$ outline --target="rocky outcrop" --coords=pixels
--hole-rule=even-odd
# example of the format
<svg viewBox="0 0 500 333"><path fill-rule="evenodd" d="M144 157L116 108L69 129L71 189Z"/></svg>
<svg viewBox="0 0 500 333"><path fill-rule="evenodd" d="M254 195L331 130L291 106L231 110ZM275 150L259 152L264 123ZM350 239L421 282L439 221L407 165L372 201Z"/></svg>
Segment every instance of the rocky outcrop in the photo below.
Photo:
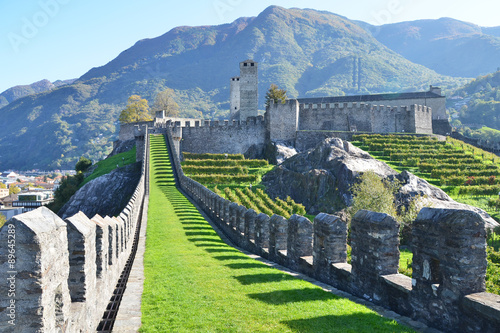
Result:
<svg viewBox="0 0 500 333"><path fill-rule="evenodd" d="M367 153L348 142L337 138L328 138L314 149L309 151L297 154L286 160L264 176L263 181L272 197L285 197L289 195L296 201L302 203L311 214L323 212L328 213L335 213L351 203L350 187L360 173L370 170L383 177L398 174L384 163L376 160Z"/></svg>
<svg viewBox="0 0 500 333"><path fill-rule="evenodd" d="M477 213L484 219L487 228L493 228L499 225L493 218L482 209L472 206L456 202L443 191L440 189L430 184L425 180L418 177L406 171L404 171L395 177L399 180L402 185L397 195L402 202L409 202L413 197L420 196L424 196L424 205L433 208L443 208L469 210Z"/></svg>
<svg viewBox="0 0 500 333"><path fill-rule="evenodd" d="M107 157L108 158L117 154L131 150L135 145L136 144L135 139L132 139L128 140L117 140L113 142L113 149L111 152Z"/></svg>
<svg viewBox="0 0 500 333"><path fill-rule="evenodd" d="M276 148L276 156L277 164L281 164L282 163L286 160L296 155L298 152L294 147L283 142L278 142L275 144Z"/></svg>
<svg viewBox="0 0 500 333"><path fill-rule="evenodd" d="M69 201L62 207L58 213L59 216L64 219L81 211L87 216L91 217L97 214L104 216L116 216L121 212L134 192L140 178L141 163L139 162L118 168L107 174L97 178L86 184L75 193Z"/></svg>
<svg viewBox="0 0 500 333"><path fill-rule="evenodd" d="M414 197L421 196L425 197L424 205L436 208L445 208L464 209L474 211L481 215L489 228L495 227L499 224L482 209L459 203L453 200L443 191L424 180L410 173L405 171L400 174L384 163L373 158L366 152L339 138L328 138L312 150L300 153L286 160L262 178L270 196L284 198L289 195L297 202L303 203L309 213L316 214L321 212L338 214L340 210L351 204L352 198L350 189L360 174L367 171L373 171L381 177L399 181L401 187L396 196L397 201L406 206Z"/></svg>

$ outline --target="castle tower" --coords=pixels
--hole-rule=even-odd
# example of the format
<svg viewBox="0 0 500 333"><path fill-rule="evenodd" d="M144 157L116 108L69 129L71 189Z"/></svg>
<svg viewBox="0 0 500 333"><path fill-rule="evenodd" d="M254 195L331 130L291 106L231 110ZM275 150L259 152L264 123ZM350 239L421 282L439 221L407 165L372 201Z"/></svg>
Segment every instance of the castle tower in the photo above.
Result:
<svg viewBox="0 0 500 333"><path fill-rule="evenodd" d="M240 79L239 83L240 91L240 121L245 121L249 117L257 117L258 115L258 63L252 60L247 60L240 63Z"/></svg>
<svg viewBox="0 0 500 333"><path fill-rule="evenodd" d="M230 83L230 116L232 120L234 118L234 114L240 110L240 77L232 77Z"/></svg>

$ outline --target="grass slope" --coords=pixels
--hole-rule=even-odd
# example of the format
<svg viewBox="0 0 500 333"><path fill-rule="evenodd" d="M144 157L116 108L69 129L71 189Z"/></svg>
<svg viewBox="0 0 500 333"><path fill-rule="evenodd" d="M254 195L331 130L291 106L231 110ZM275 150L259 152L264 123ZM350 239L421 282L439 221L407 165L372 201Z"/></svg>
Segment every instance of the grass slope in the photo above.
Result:
<svg viewBox="0 0 500 333"><path fill-rule="evenodd" d="M142 301L142 323L141 332L410 332L411 330L378 315L365 307L331 294L307 282L296 279L251 258L225 244L192 204L176 189L164 140L162 136L151 136L151 182L145 259L145 280Z"/></svg>
<svg viewBox="0 0 500 333"><path fill-rule="evenodd" d="M92 180L109 173L118 167L122 167L136 162L136 148L134 145L134 148L126 152L120 153L103 160L96 163L97 167L93 172L93 173L86 177L80 186L81 187Z"/></svg>

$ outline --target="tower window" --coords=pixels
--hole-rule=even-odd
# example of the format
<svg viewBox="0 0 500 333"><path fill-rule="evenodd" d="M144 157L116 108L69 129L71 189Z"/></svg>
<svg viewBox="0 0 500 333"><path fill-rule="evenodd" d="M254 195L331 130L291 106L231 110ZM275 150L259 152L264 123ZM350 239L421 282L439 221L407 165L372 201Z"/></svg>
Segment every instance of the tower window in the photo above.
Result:
<svg viewBox="0 0 500 333"><path fill-rule="evenodd" d="M246 63L244 63L245 68L248 64Z"/></svg>
<svg viewBox="0 0 500 333"><path fill-rule="evenodd" d="M252 68L254 65L254 63L251 63Z"/></svg>

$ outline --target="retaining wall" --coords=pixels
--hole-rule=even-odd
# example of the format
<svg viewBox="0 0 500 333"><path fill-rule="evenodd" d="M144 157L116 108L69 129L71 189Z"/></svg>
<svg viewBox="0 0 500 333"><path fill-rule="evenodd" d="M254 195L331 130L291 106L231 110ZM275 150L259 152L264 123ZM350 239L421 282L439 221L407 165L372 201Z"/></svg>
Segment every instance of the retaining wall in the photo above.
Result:
<svg viewBox="0 0 500 333"><path fill-rule="evenodd" d="M0 332L95 332L101 320L125 265L131 253L133 241L143 202L147 205L147 191L148 149L143 149L144 161L140 180L132 197L126 207L118 217L103 217L96 215L90 219L81 212L63 220L45 207L23 214L14 216L0 230L0 321ZM145 144L148 148L147 134Z"/></svg>
<svg viewBox="0 0 500 333"><path fill-rule="evenodd" d="M446 332L500 332L500 296L485 292L486 257L486 233L483 219L476 213L462 210L423 208L413 226L414 245L413 274L412 278L398 273L399 259L399 223L386 214L363 211L357 212L351 223L352 264L347 264L347 224L335 215L318 214L312 223L303 216L293 215L289 220L277 215L270 217L226 200L184 175L177 154L173 150L172 161L179 185L203 210L222 231L239 247L285 266L313 277L335 287ZM173 139L171 133L167 130L167 140L170 147Z"/></svg>

